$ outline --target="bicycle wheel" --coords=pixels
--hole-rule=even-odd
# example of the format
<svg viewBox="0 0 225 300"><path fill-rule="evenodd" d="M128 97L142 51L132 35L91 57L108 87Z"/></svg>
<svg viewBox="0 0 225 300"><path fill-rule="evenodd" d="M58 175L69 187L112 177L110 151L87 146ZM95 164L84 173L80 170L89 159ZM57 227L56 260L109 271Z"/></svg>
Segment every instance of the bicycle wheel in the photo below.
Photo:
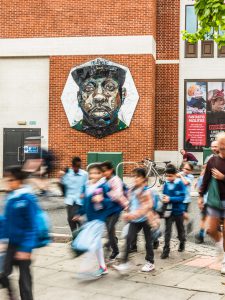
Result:
<svg viewBox="0 0 225 300"><path fill-rule="evenodd" d="M155 185L157 181L157 175L154 169L153 169L149 172L148 177L148 185L150 188L154 186L155 186Z"/></svg>

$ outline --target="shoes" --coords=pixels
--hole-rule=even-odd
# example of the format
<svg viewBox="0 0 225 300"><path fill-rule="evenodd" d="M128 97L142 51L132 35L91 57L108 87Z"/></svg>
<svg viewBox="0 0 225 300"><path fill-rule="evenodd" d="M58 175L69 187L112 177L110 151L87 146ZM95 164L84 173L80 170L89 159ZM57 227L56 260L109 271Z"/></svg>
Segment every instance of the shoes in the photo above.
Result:
<svg viewBox="0 0 225 300"><path fill-rule="evenodd" d="M153 249L156 249L154 250L158 249L159 245L159 241L157 240L153 242Z"/></svg>
<svg viewBox="0 0 225 300"><path fill-rule="evenodd" d="M164 259L169 258L169 251L165 250L164 249L161 255L161 259Z"/></svg>
<svg viewBox="0 0 225 300"><path fill-rule="evenodd" d="M154 270L155 268L154 264L150 263L152 262L146 261L146 264L142 267L141 271L144 272L150 272Z"/></svg>
<svg viewBox="0 0 225 300"><path fill-rule="evenodd" d="M223 275L225 275L225 261L222 262L221 273Z"/></svg>
<svg viewBox="0 0 225 300"><path fill-rule="evenodd" d="M104 275L108 274L108 270L109 269L100 267L97 271L93 273L94 277L100 277Z"/></svg>
<svg viewBox="0 0 225 300"><path fill-rule="evenodd" d="M195 234L195 242L196 244L200 244L204 243L204 237L199 235L198 233L196 236Z"/></svg>
<svg viewBox="0 0 225 300"><path fill-rule="evenodd" d="M119 254L119 252L112 252L111 256L109 258L110 261L114 261Z"/></svg>
<svg viewBox="0 0 225 300"><path fill-rule="evenodd" d="M185 243L184 242L180 242L179 249L178 247L178 252L183 252L185 249Z"/></svg>
<svg viewBox="0 0 225 300"><path fill-rule="evenodd" d="M121 273L121 274L125 274L130 270L131 266L129 262L126 262L128 263L124 263L119 265L113 265L114 269Z"/></svg>

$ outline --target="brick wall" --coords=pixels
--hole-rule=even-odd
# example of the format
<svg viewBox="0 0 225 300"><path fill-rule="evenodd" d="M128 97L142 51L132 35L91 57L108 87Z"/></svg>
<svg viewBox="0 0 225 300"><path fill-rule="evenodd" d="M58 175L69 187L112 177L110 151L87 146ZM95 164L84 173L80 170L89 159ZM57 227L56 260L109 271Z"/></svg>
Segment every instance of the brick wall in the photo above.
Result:
<svg viewBox="0 0 225 300"><path fill-rule="evenodd" d="M76 1L62 0L8 0L2 0L0 14L0 38L42 37L84 36L131 35L144 35L151 34L156 35L155 31L156 9L156 0L126 0L95 0L91 1L83 0Z"/></svg>
<svg viewBox="0 0 225 300"><path fill-rule="evenodd" d="M129 128L101 139L97 139L86 134L82 133L70 128L67 118L62 105L60 97L70 70L72 67L96 58L95 56L80 56L50 57L50 90L49 137L49 147L54 150L56 154L60 159L60 167L70 164L70 160L73 155L80 155L86 164L87 151L123 151L125 160L139 161L146 157L153 157L154 145L154 114L155 110L154 103L155 61L151 55L116 55L114 56L104 56L102 57L129 67L137 88L140 98L133 119Z"/></svg>
<svg viewBox="0 0 225 300"><path fill-rule="evenodd" d="M157 0L157 19L156 24L157 30L156 34L157 50L157 59L162 60L168 60L179 59L179 48L180 26L180 0Z"/></svg>
<svg viewBox="0 0 225 300"><path fill-rule="evenodd" d="M157 65L156 70L156 98L155 102L156 116L155 125L156 123L155 142L155 150L178 150L178 124L179 102L179 64L164 64L162 65Z"/></svg>

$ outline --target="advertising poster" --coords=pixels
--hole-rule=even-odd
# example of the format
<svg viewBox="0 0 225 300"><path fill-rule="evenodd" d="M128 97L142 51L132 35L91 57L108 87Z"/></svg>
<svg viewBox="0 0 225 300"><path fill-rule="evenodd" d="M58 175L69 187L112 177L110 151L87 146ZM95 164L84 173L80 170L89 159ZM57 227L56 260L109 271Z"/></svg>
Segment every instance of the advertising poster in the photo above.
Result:
<svg viewBox="0 0 225 300"><path fill-rule="evenodd" d="M224 92L225 88L225 81L213 81L207 80L205 81L186 81L185 104L185 134L184 149L192 151L201 151L203 147L210 147L211 142L215 140L216 135L221 131L225 131L225 96Z"/></svg>
<svg viewBox="0 0 225 300"><path fill-rule="evenodd" d="M225 131L225 100L224 96L225 82L208 82L207 108L207 145L208 147L215 138L216 134L220 132L221 131Z"/></svg>
<svg viewBox="0 0 225 300"><path fill-rule="evenodd" d="M199 150L206 145L206 141L207 137L206 132L206 124L207 120L206 115L206 82L186 82L186 99L185 104L186 108L185 119L185 149L195 150Z"/></svg>

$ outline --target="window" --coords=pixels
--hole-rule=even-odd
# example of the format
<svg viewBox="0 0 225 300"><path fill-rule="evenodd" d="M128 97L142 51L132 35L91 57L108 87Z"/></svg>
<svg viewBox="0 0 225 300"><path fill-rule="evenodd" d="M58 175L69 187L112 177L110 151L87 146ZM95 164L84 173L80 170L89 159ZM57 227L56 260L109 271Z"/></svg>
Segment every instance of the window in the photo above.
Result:
<svg viewBox="0 0 225 300"><path fill-rule="evenodd" d="M213 58L214 56L214 42L211 38L211 37L213 33L213 27L207 36L205 36L205 40L201 42L201 57L204 58Z"/></svg>
<svg viewBox="0 0 225 300"><path fill-rule="evenodd" d="M192 5L188 5L184 8L186 9L185 14L186 12L185 25L185 29L190 33L195 33L197 29L198 26L197 17L195 13L194 6ZM186 41L185 42L185 57L188 58L196 58L198 55L198 46L196 42L196 44L192 44Z"/></svg>
<svg viewBox="0 0 225 300"><path fill-rule="evenodd" d="M218 57L220 58L225 57L225 46L220 47L222 48L218 48ZM225 30L219 30L219 34L225 34Z"/></svg>

